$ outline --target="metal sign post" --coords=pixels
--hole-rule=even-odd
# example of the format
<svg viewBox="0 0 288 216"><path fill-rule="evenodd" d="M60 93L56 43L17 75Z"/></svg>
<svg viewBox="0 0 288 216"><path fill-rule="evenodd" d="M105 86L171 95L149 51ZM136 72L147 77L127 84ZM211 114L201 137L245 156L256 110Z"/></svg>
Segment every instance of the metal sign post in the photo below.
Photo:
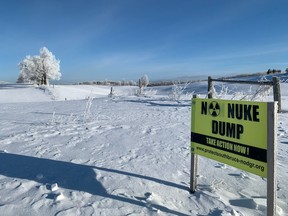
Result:
<svg viewBox="0 0 288 216"><path fill-rule="evenodd" d="M277 179L276 181L277 171L277 140L277 136L275 128L276 128L277 124L277 109L278 111L277 103L269 103L268 106L268 110L267 114L268 124L267 134L268 138L267 163L267 215L272 216L276 215L276 200L277 198L276 193Z"/></svg>
<svg viewBox="0 0 288 216"><path fill-rule="evenodd" d="M190 193L195 193L197 184L197 175L198 159L198 155L194 153L194 147L191 146L191 166L190 183ZM195 126L192 122L191 128L192 126L191 130L193 131ZM197 95L193 95L193 98L197 98ZM193 104L193 101L192 102Z"/></svg>

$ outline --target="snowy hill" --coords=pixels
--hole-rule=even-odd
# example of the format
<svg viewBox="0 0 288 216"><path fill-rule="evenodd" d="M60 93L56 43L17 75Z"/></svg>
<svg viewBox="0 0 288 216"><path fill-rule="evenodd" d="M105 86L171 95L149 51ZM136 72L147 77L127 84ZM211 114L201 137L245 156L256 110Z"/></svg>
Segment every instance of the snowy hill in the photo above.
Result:
<svg viewBox="0 0 288 216"><path fill-rule="evenodd" d="M147 88L143 97L135 97L136 87L114 87L115 96L109 98L110 87L96 86L58 85L43 88L27 85L0 85L0 211L6 215L109 215L208 215L212 216L225 215L266 215L266 179L209 159L199 157L198 178L198 191L194 194L189 194L190 168L190 148L191 96L194 92L205 98L207 82L189 84L180 100L171 100L172 86ZM278 142L277 215L288 215L287 197L288 174L287 170L288 156L288 83L281 84L283 112L279 114L278 127ZM231 91L219 86L218 97L226 97L246 94L249 88L230 86ZM261 95L262 99L271 101L271 95Z"/></svg>

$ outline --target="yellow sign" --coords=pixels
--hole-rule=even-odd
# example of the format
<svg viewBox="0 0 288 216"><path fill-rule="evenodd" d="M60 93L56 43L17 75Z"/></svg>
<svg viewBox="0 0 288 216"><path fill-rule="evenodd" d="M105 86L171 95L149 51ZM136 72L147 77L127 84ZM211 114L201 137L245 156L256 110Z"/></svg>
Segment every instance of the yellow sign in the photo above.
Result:
<svg viewBox="0 0 288 216"><path fill-rule="evenodd" d="M263 102L256 102L208 99L192 98L191 149L192 153L198 154L255 174L263 177L267 177L267 103Z"/></svg>

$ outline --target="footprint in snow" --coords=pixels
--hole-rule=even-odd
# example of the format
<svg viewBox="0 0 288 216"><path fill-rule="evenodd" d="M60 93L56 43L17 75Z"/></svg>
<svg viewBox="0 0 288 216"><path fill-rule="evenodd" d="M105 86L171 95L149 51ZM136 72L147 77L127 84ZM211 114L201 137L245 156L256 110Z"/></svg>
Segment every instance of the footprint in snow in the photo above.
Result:
<svg viewBox="0 0 288 216"><path fill-rule="evenodd" d="M55 200L54 201L54 202L58 202L64 199L65 197L63 193L62 192L58 192L59 188L57 183L52 183L54 184L48 185L46 187L47 189L51 191L52 192L48 194L46 198L51 199Z"/></svg>
<svg viewBox="0 0 288 216"><path fill-rule="evenodd" d="M227 168L226 164L221 163L217 163L219 164L215 165L216 168L226 169Z"/></svg>
<svg viewBox="0 0 288 216"><path fill-rule="evenodd" d="M134 197L138 200L145 203L147 207L153 211L154 211L158 212L160 210L156 208L158 207L156 206L162 206L163 204L162 199L158 196L155 194L150 192L146 192L144 195L144 197Z"/></svg>

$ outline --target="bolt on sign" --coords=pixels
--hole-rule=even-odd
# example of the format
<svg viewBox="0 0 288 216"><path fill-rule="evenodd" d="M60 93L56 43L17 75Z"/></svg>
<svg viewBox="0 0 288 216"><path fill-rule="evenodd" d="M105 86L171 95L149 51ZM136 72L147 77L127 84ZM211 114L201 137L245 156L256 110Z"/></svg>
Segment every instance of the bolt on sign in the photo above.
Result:
<svg viewBox="0 0 288 216"><path fill-rule="evenodd" d="M267 177L267 147L268 139L267 132L268 128L267 123L267 103L263 102L256 102L210 99L193 98L192 102L191 135L191 149L192 153L201 155L246 171L253 173L262 177Z"/></svg>

